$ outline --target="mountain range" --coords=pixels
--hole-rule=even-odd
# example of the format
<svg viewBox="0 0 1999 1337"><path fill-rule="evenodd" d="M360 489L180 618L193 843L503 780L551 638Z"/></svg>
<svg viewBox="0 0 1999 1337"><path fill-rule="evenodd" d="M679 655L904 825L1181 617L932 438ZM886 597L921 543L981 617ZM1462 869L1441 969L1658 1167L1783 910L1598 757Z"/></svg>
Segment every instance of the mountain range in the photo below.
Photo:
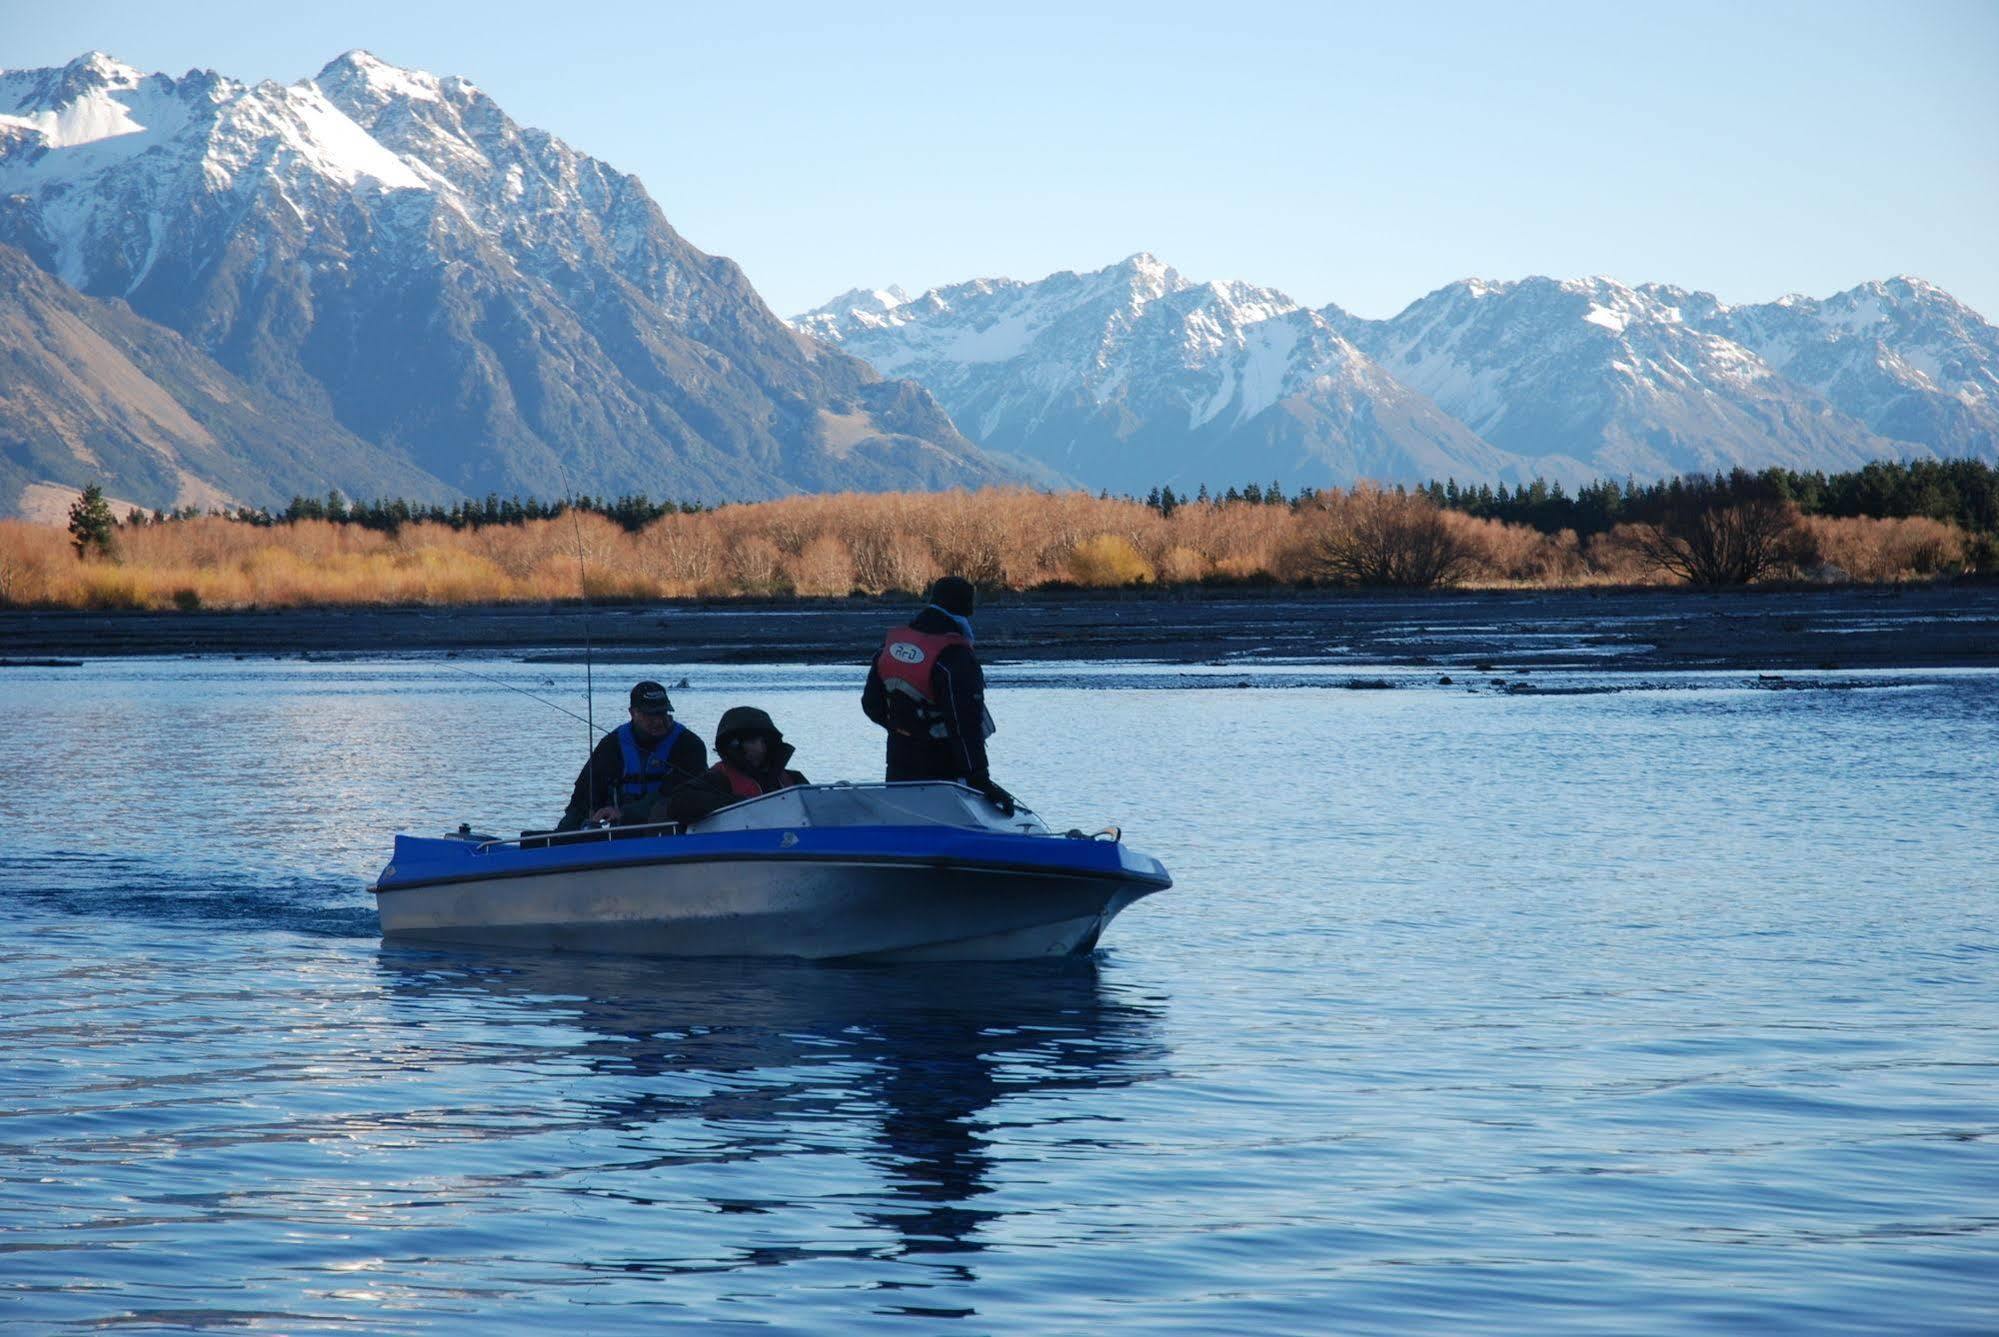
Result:
<svg viewBox="0 0 1999 1337"><path fill-rule="evenodd" d="M972 439L1045 462L1092 486L1124 490L1275 479L1289 486L1381 481L1650 478L1736 467L1853 468L1874 459L1944 456L1999 460L1999 330L1937 287L1908 277L1867 284L1833 297L1730 307L1711 295L1653 284L1634 288L1610 279L1454 282L1385 320L1364 320L1333 306L1308 309L1279 292L1242 283L1194 283L1143 252L1102 271L1056 274L1036 282L978 280L911 295L898 288L852 291L792 320L794 327L931 388Z"/></svg>
<svg viewBox="0 0 1999 1337"><path fill-rule="evenodd" d="M998 459L964 439L928 392L795 332L766 308L735 263L699 251L673 230L639 182L510 117L472 82L402 69L355 50L299 84L243 84L209 71L147 75L96 52L60 68L0 72L0 242L11 274L26 260L91 301L78 306L43 286L10 284L0 295L0 324L25 344L59 311L128 351L122 368L95 346L81 385L55 386L67 346L44 337L32 372L9 371L0 383L0 512L22 479L68 484L96 477L115 493L160 506L199 497L265 504L322 481L360 495L606 492L718 500L837 488L921 488L1045 477L1035 467ZM120 386L160 412L123 403Z"/></svg>
<svg viewBox="0 0 1999 1337"><path fill-rule="evenodd" d="M828 490L1074 483L1127 491L1276 479L1288 487L1379 480L1578 481L1763 465L1837 469L1884 457L1999 456L1999 330L1921 279L1893 278L1835 295L1732 307L1703 292L1601 279L1455 282L1378 321L1244 282L1193 282L1146 253L1094 272L967 282L922 292L857 289L787 323L769 311L737 266L682 239L637 180L511 118L479 87L350 51L302 82L244 84L210 71L147 75L96 52L58 68L0 72L0 515L28 491L93 482L143 505L279 504L296 492L441 499L482 494L629 493L715 501Z"/></svg>

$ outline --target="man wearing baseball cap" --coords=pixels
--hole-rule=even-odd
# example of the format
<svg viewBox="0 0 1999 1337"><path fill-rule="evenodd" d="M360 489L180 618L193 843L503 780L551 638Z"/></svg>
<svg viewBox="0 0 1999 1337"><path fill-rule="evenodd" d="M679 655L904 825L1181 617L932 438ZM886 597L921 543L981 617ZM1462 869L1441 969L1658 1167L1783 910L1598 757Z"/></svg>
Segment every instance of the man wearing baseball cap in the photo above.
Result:
<svg viewBox="0 0 1999 1337"><path fill-rule="evenodd" d="M672 718L672 704L665 688L656 681L639 681L630 692L630 720L603 736L577 778L570 801L557 830L575 830L588 822L648 821L659 799L685 782L702 774L708 768L706 744Z"/></svg>

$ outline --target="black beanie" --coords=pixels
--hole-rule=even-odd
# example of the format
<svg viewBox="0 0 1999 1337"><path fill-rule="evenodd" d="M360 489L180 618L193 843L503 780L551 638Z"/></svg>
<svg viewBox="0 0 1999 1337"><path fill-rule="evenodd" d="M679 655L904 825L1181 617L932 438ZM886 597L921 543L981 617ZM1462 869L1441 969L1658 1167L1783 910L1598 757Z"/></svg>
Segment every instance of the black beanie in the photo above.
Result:
<svg viewBox="0 0 1999 1337"><path fill-rule="evenodd" d="M939 578L933 585L929 593L929 601L945 611L960 617L970 618L974 610L975 590L971 583L959 576L952 575Z"/></svg>

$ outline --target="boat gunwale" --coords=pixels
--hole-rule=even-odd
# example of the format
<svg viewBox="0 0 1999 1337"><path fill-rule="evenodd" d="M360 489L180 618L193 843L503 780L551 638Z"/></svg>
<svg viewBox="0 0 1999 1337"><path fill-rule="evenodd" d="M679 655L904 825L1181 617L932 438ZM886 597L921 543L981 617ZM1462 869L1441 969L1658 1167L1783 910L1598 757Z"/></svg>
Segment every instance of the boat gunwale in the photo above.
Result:
<svg viewBox="0 0 1999 1337"><path fill-rule="evenodd" d="M408 890L569 874L688 864L751 862L813 863L852 866L928 867L940 870L1034 874L1054 878L1074 878L1147 884L1154 890L1164 890L1174 885L1170 874L1137 871L1121 864L1116 868L1084 868L1047 863L975 859L942 855L902 855L863 851L793 850L700 850L681 852L660 851L647 856L545 868L519 868L410 879L385 887L378 881L366 889L377 897ZM1035 840L1065 839L1061 837L1023 837Z"/></svg>

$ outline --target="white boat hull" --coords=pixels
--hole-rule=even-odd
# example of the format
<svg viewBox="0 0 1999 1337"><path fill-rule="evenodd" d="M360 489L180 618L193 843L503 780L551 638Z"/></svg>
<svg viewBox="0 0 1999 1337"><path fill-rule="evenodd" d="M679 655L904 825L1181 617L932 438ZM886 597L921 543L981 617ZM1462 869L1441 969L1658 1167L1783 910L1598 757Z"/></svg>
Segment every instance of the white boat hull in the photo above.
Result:
<svg viewBox="0 0 1999 1337"><path fill-rule="evenodd" d="M745 956L897 961L1014 960L1064 956L1090 951L1113 916L1156 886L1101 877L895 862L797 860L779 863L743 860L636 865L418 886L377 893L385 937L558 950L690 957Z"/></svg>

